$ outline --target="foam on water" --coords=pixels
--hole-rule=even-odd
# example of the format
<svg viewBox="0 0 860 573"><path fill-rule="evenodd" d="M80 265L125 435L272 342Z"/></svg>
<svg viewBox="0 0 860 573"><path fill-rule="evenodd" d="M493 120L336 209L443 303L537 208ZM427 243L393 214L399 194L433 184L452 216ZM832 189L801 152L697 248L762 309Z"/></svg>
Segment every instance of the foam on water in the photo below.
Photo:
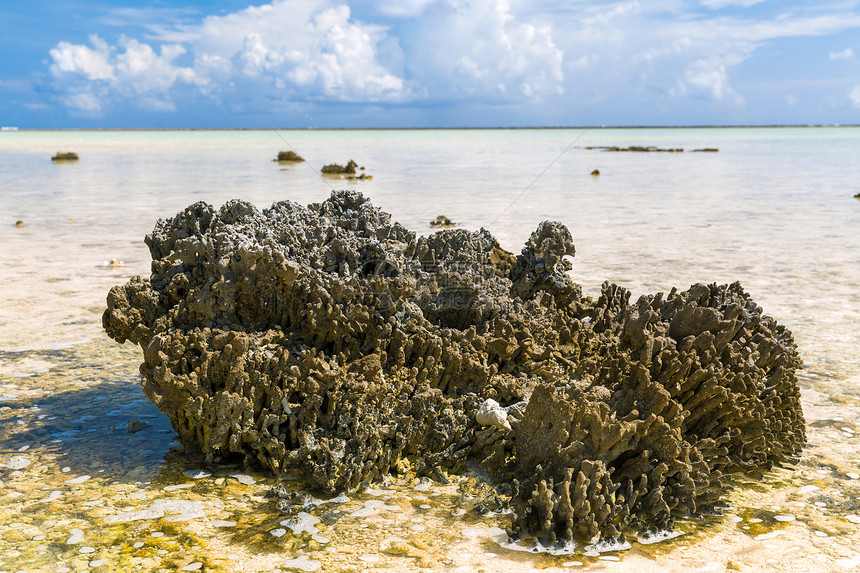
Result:
<svg viewBox="0 0 860 573"><path fill-rule="evenodd" d="M104 517L104 523L119 523L132 521L164 518L168 521L173 522L186 521L205 517L206 513L203 502L190 500L173 499L169 500L157 500L148 509L127 511L120 514ZM165 517L169 513L176 514Z"/></svg>
<svg viewBox="0 0 860 573"><path fill-rule="evenodd" d="M542 544L537 540L521 541L511 541L505 531L497 527L489 528L489 538L498 545L505 549L536 554L543 553L556 556L568 555L575 554L578 545L572 541L563 544L550 546Z"/></svg>
<svg viewBox="0 0 860 573"><path fill-rule="evenodd" d="M610 541L602 541L585 547L584 554L588 556L595 556L603 553L621 551L625 551L631 548L631 544L626 540L614 540Z"/></svg>
<svg viewBox="0 0 860 573"><path fill-rule="evenodd" d="M315 526L320 523L320 519L306 512L300 512L296 517L288 520L281 521L280 524L292 530L294 535L299 535L304 532L311 534L315 534L319 532Z"/></svg>
<svg viewBox="0 0 860 573"><path fill-rule="evenodd" d="M676 538L685 534L684 532L679 530L664 530L646 534L641 534L637 536L637 540L640 544L647 545L657 543Z"/></svg>

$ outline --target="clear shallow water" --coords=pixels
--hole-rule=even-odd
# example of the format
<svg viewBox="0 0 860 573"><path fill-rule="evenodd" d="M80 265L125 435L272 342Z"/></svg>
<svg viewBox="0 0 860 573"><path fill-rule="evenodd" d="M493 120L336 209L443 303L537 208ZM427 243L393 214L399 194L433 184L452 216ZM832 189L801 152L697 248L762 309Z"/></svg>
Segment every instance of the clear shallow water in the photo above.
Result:
<svg viewBox="0 0 860 573"><path fill-rule="evenodd" d="M270 570L301 554L326 565L403 569L483 566L492 569L557 566L577 560L586 566L625 570L653 564L687 570L729 562L805 571L851 566L858 533L860 453L856 433L860 424L860 232L860 128L782 128L778 129L318 131L22 132L0 134L0 482L1 569L80 569L100 560L152 569L203 562L208 568ZM756 540L749 518L683 525L687 535L657 545L636 545L618 561L534 556L494 546L489 532L502 518L469 525L451 516L458 494L439 488L445 503L426 511L405 500L400 523L377 525L361 553L350 541L361 524L327 525L330 544L269 535L280 519L260 496L278 480L255 473L255 484L243 484L228 475L246 468L208 468L213 475L196 481L183 475L203 462L175 445L168 422L143 398L137 385L140 350L113 344L101 331L101 314L108 289L150 269L144 238L159 217L168 217L198 199L217 206L237 196L263 208L283 198L304 204L325 199L333 188L357 188L410 229L430 233L429 221L442 213L467 228L487 227L507 249L517 252L541 219L559 219L571 228L577 248L572 277L593 295L607 279L642 294L703 282L741 282L763 309L793 331L806 365L800 377L811 445L799 467L773 472L779 486L739 491L733 505L753 511L790 511L795 521L780 522L783 534ZM106 517L149 507L164 497L201 502L204 517L167 522L171 516L107 525ZM320 178L320 166L353 158L374 180L350 182ZM586 146L685 147L686 153L610 153ZM285 166L270 160L291 146L309 161ZM49 161L56 151L76 151L81 157L74 164ZM81 529L88 545L67 543L74 528ZM427 529L416 531L402 525L415 517ZM151 538L151 530L169 526L166 536ZM703 147L719 148L719 153L689 153ZM412 484L392 485L412 495ZM212 522L237 521L231 529ZM163 491L186 482L193 487Z"/></svg>

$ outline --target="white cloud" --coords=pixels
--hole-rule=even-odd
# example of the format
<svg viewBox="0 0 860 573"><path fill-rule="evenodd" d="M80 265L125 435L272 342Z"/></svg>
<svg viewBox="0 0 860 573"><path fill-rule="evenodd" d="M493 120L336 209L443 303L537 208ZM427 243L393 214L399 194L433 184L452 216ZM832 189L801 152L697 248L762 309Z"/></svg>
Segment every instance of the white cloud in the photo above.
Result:
<svg viewBox="0 0 860 573"><path fill-rule="evenodd" d="M271 89L286 90L290 96L308 99L326 98L342 101L404 101L415 98L508 93L535 96L562 92L562 52L554 45L549 24L518 21L505 0L381 0L376 8L387 15L408 19L424 13L413 37L392 38L387 27L354 20L349 6L325 0L275 0L270 4L252 7L226 16L207 17L195 31L185 26L180 32L195 55L195 72L202 77L224 79L224 73L267 81ZM415 80L405 80L405 69L389 70L382 61L404 68L410 64ZM413 46L409 62L405 62L401 40ZM234 69L227 72L224 63L229 61ZM438 8L428 13L431 4Z"/></svg>
<svg viewBox="0 0 860 573"><path fill-rule="evenodd" d="M745 107L747 99L736 85L735 72L742 65L753 59L762 48L778 40L789 38L824 36L860 27L860 15L849 12L840 14L831 9L808 9L798 12L783 12L767 17L712 16L706 13L695 13L675 5L673 16L667 18L666 11L670 8L642 4L638 10L615 11L616 16L607 30L582 28L586 41L561 45L567 54L590 52L599 54L599 66L593 66L587 71L591 80L600 83L614 82L615 91L625 90L643 97L653 97L652 93L659 93L679 101L706 98L737 108ZM577 34L569 34L565 38L577 38Z"/></svg>
<svg viewBox="0 0 860 573"><path fill-rule="evenodd" d="M582 19L587 26L608 26L614 21L619 21L642 13L642 6L636 1L619 3L614 6L610 6L606 9L601 9Z"/></svg>
<svg viewBox="0 0 860 573"><path fill-rule="evenodd" d="M66 96L63 99L67 106L73 109L81 111L90 114L95 114L101 112L102 108L101 103L98 98L91 94L87 93L79 93Z"/></svg>
<svg viewBox="0 0 860 573"><path fill-rule="evenodd" d="M849 95L850 100L851 100L854 107L860 108L860 85L856 85L852 90Z"/></svg>
<svg viewBox="0 0 860 573"><path fill-rule="evenodd" d="M851 48L847 48L840 52L832 52L828 55L830 60L848 60L854 58L854 53Z"/></svg>
<svg viewBox="0 0 860 573"><path fill-rule="evenodd" d="M89 36L92 48L82 45L74 45L67 42L61 42L49 52L53 60L51 71L54 75L68 74L79 74L84 76L89 80L114 80L113 67L110 61L111 51L106 42L95 34Z"/></svg>
<svg viewBox="0 0 860 573"><path fill-rule="evenodd" d="M184 26L173 32L164 32L162 39L167 40L175 34L186 44L193 47L193 52L199 57L204 55L217 56L230 60L237 54L243 51L248 36L257 36L259 40L267 49L276 51L300 49L318 39L320 32L313 29L313 18L319 13L332 7L334 2L327 0L273 0L272 3L249 7L240 11L223 16L208 16L199 24L191 26Z"/></svg>
<svg viewBox="0 0 860 573"><path fill-rule="evenodd" d="M118 81L139 94L165 93L179 81L190 83L195 82L195 74L191 68L173 65L174 60L185 53L185 48L178 45L163 45L157 54L152 47L136 40L123 38L119 43L126 50L117 56L115 66Z"/></svg>
<svg viewBox="0 0 860 573"><path fill-rule="evenodd" d="M173 44L162 45L158 53L149 44L144 44L135 39L120 38L117 47L111 47L100 37L92 34L90 41L92 47L61 42L49 52L54 63L49 67L52 75L65 91L61 98L69 108L94 115L104 109L107 101L113 98L136 98L144 109L170 110L175 109L169 98L169 92L177 82L194 83L195 77L192 69L174 65L174 60L186 52L184 47Z"/></svg>
<svg viewBox="0 0 860 573"><path fill-rule="evenodd" d="M342 101L398 101L410 95L402 79L380 64L379 48L386 38L386 29L381 26L359 22L353 19L348 5L325 0L274 0L269 4L255 6L224 16L208 16L197 28L185 27L180 31L195 55L195 72L210 80L210 89L215 89L214 79L257 80L256 89L267 91L276 99L283 98L285 89L289 96L307 99L332 98Z"/></svg>
<svg viewBox="0 0 860 573"><path fill-rule="evenodd" d="M50 52L50 69L58 97L73 109L92 114L114 109L122 99L149 110L171 110L198 96L195 105L217 104L233 111L307 109L320 104L343 102L374 105L414 103L421 113L427 104L503 106L507 109L576 108L584 101L605 103L610 100L632 102L642 109L658 104L671 115L681 102L700 109L704 100L721 103L723 109L743 107L756 99L747 89L756 56L777 40L837 34L860 28L860 14L847 4L782 7L764 0L566 0L271 0L226 15L209 16L193 21L191 12L172 10L116 11L104 21L146 30L146 35L109 39L93 35L87 44L60 42ZM828 57L834 61L854 58L852 48L839 51L838 43ZM813 101L805 89L791 93L804 101ZM752 11L719 11L725 8L748 8L762 4ZM748 66L742 81L737 71L743 64ZM851 101L856 105L860 95L854 90ZM775 48L768 57L781 57Z"/></svg>
<svg viewBox="0 0 860 573"><path fill-rule="evenodd" d="M696 61L685 71L685 79L689 84L710 94L713 99L739 107L743 106L744 102L743 98L733 90L729 84L726 63L714 58Z"/></svg>
<svg viewBox="0 0 860 573"><path fill-rule="evenodd" d="M767 0L702 0L701 4L706 7L711 9L716 10L732 6L747 8L766 1Z"/></svg>
<svg viewBox="0 0 860 573"><path fill-rule="evenodd" d="M291 52L289 56L296 64L286 75L298 86L312 88L326 96L347 100L364 100L395 99L403 96L404 84L402 79L391 74L377 63L376 45L382 38L382 31L379 27L357 25L350 22L350 8L343 5L322 12L314 18L312 26L319 35L318 40L298 51Z"/></svg>
<svg viewBox="0 0 860 573"><path fill-rule="evenodd" d="M563 53L554 43L552 27L549 22L537 20L528 21L529 17L515 13L505 0L447 0L444 11L436 11L423 17L413 36L406 39L411 50L411 71L432 96L446 98L470 97L475 98L531 98L563 93Z"/></svg>
<svg viewBox="0 0 860 573"><path fill-rule="evenodd" d="M262 37L257 33L251 33L245 36L242 49L237 56L238 60L242 63L242 71L245 75L253 77L257 76L268 67L268 63L269 49L263 44ZM219 57L215 55L211 57ZM204 54L204 57L208 55Z"/></svg>
<svg viewBox="0 0 860 573"><path fill-rule="evenodd" d="M222 92L240 88L258 97L266 94L274 100L328 98L343 101L398 101L410 95L402 80L379 63L378 45L387 37L385 27L353 21L349 6L326 0L274 0L268 4L253 6L225 16L208 16L196 25L181 24L171 31L158 27L153 44L122 36L113 47L97 36L90 37L92 47L61 42L51 51L53 74L60 89L76 94L86 94L90 97L65 98L68 104L79 109L100 110L108 99L137 96L141 107L152 110L173 110L170 93L181 84L192 85L202 94L218 98ZM191 66L180 66L175 62L187 53L193 62ZM92 105L93 99L101 102L100 106Z"/></svg>

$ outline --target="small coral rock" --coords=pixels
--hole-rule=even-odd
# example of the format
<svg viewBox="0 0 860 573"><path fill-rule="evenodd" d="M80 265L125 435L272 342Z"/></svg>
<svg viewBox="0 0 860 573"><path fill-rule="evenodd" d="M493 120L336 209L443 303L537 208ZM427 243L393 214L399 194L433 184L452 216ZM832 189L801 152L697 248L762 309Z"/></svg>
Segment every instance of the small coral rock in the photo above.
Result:
<svg viewBox="0 0 860 573"><path fill-rule="evenodd" d="M52 161L74 161L79 159L78 155L73 152L57 152L56 155L51 158Z"/></svg>
<svg viewBox="0 0 860 573"><path fill-rule="evenodd" d="M511 426L507 419L507 413L494 399L487 399L481 405L476 413L475 418L477 423L483 426L493 426L499 428L511 429Z"/></svg>
<svg viewBox="0 0 860 573"><path fill-rule="evenodd" d="M430 221L430 227L451 228L457 225L445 215L438 215L435 219Z"/></svg>
<svg viewBox="0 0 860 573"><path fill-rule="evenodd" d="M321 171L323 174L334 175L355 175L357 163L352 160L350 160L345 167L338 164L329 164L322 167Z"/></svg>
<svg viewBox="0 0 860 573"><path fill-rule="evenodd" d="M275 161L282 162L303 162L305 158L303 158L294 151L291 150L287 151L280 151Z"/></svg>

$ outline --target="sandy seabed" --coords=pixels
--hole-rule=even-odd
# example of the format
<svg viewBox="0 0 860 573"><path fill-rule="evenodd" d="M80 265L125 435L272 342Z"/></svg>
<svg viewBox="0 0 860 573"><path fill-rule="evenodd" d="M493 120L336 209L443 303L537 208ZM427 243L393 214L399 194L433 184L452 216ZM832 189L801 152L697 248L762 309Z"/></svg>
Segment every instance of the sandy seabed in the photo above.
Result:
<svg viewBox="0 0 860 573"><path fill-rule="evenodd" d="M860 569L860 505L860 468L856 462L856 426L839 418L839 406L813 389L805 389L803 406L809 422L809 445L797 467L776 469L762 477L735 475L736 487L727 499L734 508L723 516L678 523L677 537L654 543L633 542L629 550L596 552L596 548L578 546L563 556L533 552L529 546L512 547L499 532L508 524L508 515L480 515L472 510L483 494L473 479L456 475L448 485L408 477L376 485L362 494L317 500L310 511L281 515L265 494L276 485L298 490L302 484L238 465L207 465L199 454L178 446L167 420L141 394L133 375L140 351L129 345L116 347L104 339L65 348L4 353L0 359L0 571L172 570L243 571L601 571L835 571ZM826 460L849 460L844 468Z"/></svg>

